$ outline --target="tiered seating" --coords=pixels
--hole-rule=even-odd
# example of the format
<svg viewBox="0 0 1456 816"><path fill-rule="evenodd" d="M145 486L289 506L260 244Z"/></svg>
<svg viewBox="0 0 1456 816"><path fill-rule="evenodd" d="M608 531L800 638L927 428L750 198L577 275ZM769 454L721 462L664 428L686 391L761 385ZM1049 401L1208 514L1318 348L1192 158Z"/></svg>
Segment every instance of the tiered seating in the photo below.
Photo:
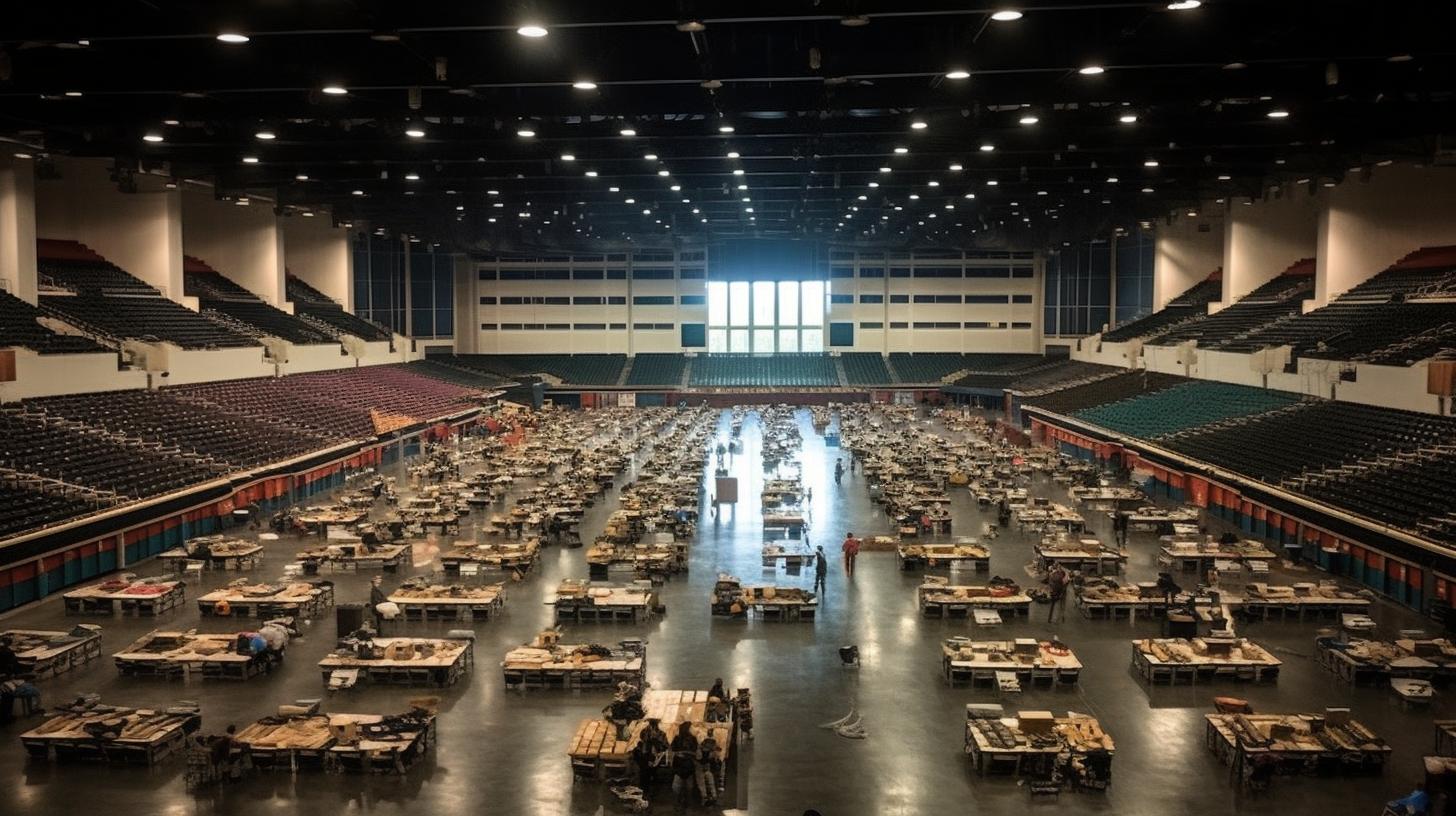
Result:
<svg viewBox="0 0 1456 816"><path fill-rule="evenodd" d="M288 459L328 446L328 438L304 430L273 425L260 420L201 404L184 402L164 393L139 390L54 397L24 402L25 413L63 418L162 448L212 459L220 463L242 468Z"/></svg>
<svg viewBox="0 0 1456 816"><path fill-rule="evenodd" d="M1070 360L1060 360L1053 364L1027 373L1019 373L1005 387L1010 390L1025 394L1038 393L1062 387L1066 387L1078 382L1111 376L1125 370L1116 367Z"/></svg>
<svg viewBox="0 0 1456 816"><path fill-rule="evenodd" d="M1392 365L1409 365L1450 347L1456 327L1456 252L1450 246L1419 250L1373 278L1354 287L1323 308L1276 323L1225 345L1228 350L1253 351L1264 347L1290 345L1294 356L1373 362Z"/></svg>
<svg viewBox="0 0 1456 816"><path fill-rule="evenodd" d="M391 342L393 335L388 329L378 324L345 311L341 305L295 276L288 274L285 281L287 299L294 304L296 317L313 324L314 329L330 336L343 333L369 341Z"/></svg>
<svg viewBox="0 0 1456 816"><path fill-rule="evenodd" d="M41 279L72 294L43 292L39 299L42 307L84 330L107 337L134 339L150 342L167 341L189 349L240 347L257 345L251 338L221 326L162 296L160 292L103 260L45 259Z"/></svg>
<svg viewBox="0 0 1456 816"><path fill-rule="evenodd" d="M1215 422L1271 411L1296 401L1298 397L1292 394L1212 381L1193 380L1157 392L1076 411L1074 416L1084 421L1127 435L1150 439Z"/></svg>
<svg viewBox="0 0 1456 816"><path fill-rule="evenodd" d="M958 353L939 353L931 352L914 354L910 353L892 352L890 356L890 365L898 375L900 383L937 383L944 377L965 367L964 356Z"/></svg>
<svg viewBox="0 0 1456 816"><path fill-rule="evenodd" d="M56 333L36 321L43 314L31 305L7 293L0 292L0 347L17 346L30 349L42 354L58 354L104 352L109 350L87 338Z"/></svg>
<svg viewBox="0 0 1456 816"><path fill-rule="evenodd" d="M0 414L0 467L26 474L32 474L126 497L141 498L162 494L218 478L225 469L213 463L140 445L127 444L103 433L80 426L65 426L10 410Z"/></svg>
<svg viewBox="0 0 1456 816"><path fill-rule="evenodd" d="M1206 318L1208 304L1221 297L1222 282L1220 272L1215 272L1210 278L1197 284L1173 299L1162 309L1106 332L1101 336L1104 341L1122 342L1138 338L1152 338L1190 321Z"/></svg>
<svg viewBox="0 0 1456 816"><path fill-rule="evenodd" d="M1275 485L1305 473L1439 445L1456 444L1456 420L1424 413L1392 410L1353 403L1311 399L1235 423L1217 425L1192 430L1162 439L1160 444L1198 460Z"/></svg>
<svg viewBox="0 0 1456 816"><path fill-rule="evenodd" d="M690 376L692 386L715 387L828 387L838 385L838 375L832 360L825 354L800 353L757 356L746 354L712 354L697 358L693 364Z"/></svg>
<svg viewBox="0 0 1456 816"><path fill-rule="evenodd" d="M665 385L676 386L680 384L686 367L686 359L683 354L661 353L643 353L635 356L626 384L634 386L655 385Z"/></svg>
<svg viewBox="0 0 1456 816"><path fill-rule="evenodd" d="M1024 354L989 354L973 353L964 355L962 365L969 373L953 381L953 385L964 387L1003 389L1021 376L1057 366L1062 361L1040 355Z"/></svg>
<svg viewBox="0 0 1456 816"><path fill-rule="evenodd" d="M1383 521L1447 544L1456 544L1456 520L1450 500L1456 493L1456 455L1449 452L1437 455L1424 455L1383 462L1374 467L1329 473L1308 479L1297 489L1305 495L1379 521Z"/></svg>
<svg viewBox="0 0 1456 816"><path fill-rule="evenodd" d="M165 392L185 402L208 405L235 413L262 417L274 423L292 427L301 427L336 440L372 438L378 434L382 425L394 426L400 418L412 425L455 414L469 408L479 391L411 372L400 366L376 366L282 377L227 381L170 388Z"/></svg>
<svg viewBox="0 0 1456 816"><path fill-rule="evenodd" d="M1025 403L1056 413L1070 415L1080 410L1146 394L1152 394L1186 381L1183 377L1142 370L1126 372L1092 382L1028 398Z"/></svg>
<svg viewBox="0 0 1456 816"><path fill-rule="evenodd" d="M184 291L189 296L197 297L205 315L243 334L254 337L271 336L302 345L335 343L337 332L328 331L267 304L250 292L209 267L198 259L187 257L184 269Z"/></svg>
<svg viewBox="0 0 1456 816"><path fill-rule="evenodd" d="M877 352L842 353L840 360L849 385L882 385L894 383L895 381L886 365L883 355Z"/></svg>
<svg viewBox="0 0 1456 816"><path fill-rule="evenodd" d="M1157 345L1172 345L1188 340L1196 340L1200 348L1219 348L1267 325L1299 314L1303 300L1312 295L1314 287L1314 259L1296 263L1290 270L1259 287L1229 307L1201 319L1188 321L1174 327L1158 336L1151 342Z"/></svg>
<svg viewBox="0 0 1456 816"><path fill-rule="evenodd" d="M459 355L451 361L456 364L510 378L543 373L553 376L568 384L583 385L615 385L626 363L625 354L536 354L532 355Z"/></svg>
<svg viewBox="0 0 1456 816"><path fill-rule="evenodd" d="M108 503L53 485L31 487L6 480L0 482L0 539L59 523L104 507Z"/></svg>
<svg viewBox="0 0 1456 816"><path fill-rule="evenodd" d="M497 376L477 371L460 368L437 360L421 360L405 364L400 367L413 373L472 389L489 390L497 388L508 382Z"/></svg>

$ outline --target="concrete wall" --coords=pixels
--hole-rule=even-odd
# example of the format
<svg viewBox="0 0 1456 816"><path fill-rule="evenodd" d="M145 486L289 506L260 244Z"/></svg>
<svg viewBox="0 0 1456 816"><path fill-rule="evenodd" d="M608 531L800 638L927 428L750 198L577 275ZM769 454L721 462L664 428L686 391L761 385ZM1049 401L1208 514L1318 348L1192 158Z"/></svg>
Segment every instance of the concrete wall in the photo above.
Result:
<svg viewBox="0 0 1456 816"><path fill-rule="evenodd" d="M0 158L0 288L32 305L36 304L36 220L34 196L34 176L32 160L5 156Z"/></svg>
<svg viewBox="0 0 1456 816"><path fill-rule="evenodd" d="M346 311L353 312L352 255L348 230L332 227L329 218L324 215L309 217L295 215L281 220L282 225L284 266L286 270L341 304Z"/></svg>
<svg viewBox="0 0 1456 816"><path fill-rule="evenodd" d="M1199 209L1200 217L1189 217L1185 214L1173 217L1171 222L1159 223L1155 229L1153 300L1154 310L1162 309L1169 301L1205 278L1212 272L1224 264L1224 218L1217 204Z"/></svg>
<svg viewBox="0 0 1456 816"><path fill-rule="evenodd" d="M183 253L200 259L224 276L256 295L265 302L274 306L285 301L283 275L284 253L283 236L271 206L260 202L241 207L232 202L215 199L211 190L188 190L182 194Z"/></svg>
<svg viewBox="0 0 1456 816"><path fill-rule="evenodd" d="M294 374L337 369L354 366L354 360L343 353L343 348L339 344L316 345L305 345L289 344L287 362L278 365L279 374Z"/></svg>
<svg viewBox="0 0 1456 816"><path fill-rule="evenodd" d="M1420 247L1456 244L1456 168L1393 165L1372 168L1368 182L1355 175L1323 193L1326 203L1319 222L1315 301L1319 306L1387 268L1403 256Z"/></svg>
<svg viewBox="0 0 1456 816"><path fill-rule="evenodd" d="M80 241L134 276L155 287L174 300L183 296L181 198L179 191L166 189L162 178L140 175L135 176L137 193L120 193L109 177L108 162L96 159L57 160L61 178L36 181L36 237Z"/></svg>
<svg viewBox="0 0 1456 816"><path fill-rule="evenodd" d="M137 370L118 371L118 356L112 353L41 355L27 349L16 349L16 381L6 383L0 381L0 402L10 402L37 397L145 388L147 384L147 373Z"/></svg>
<svg viewBox="0 0 1456 816"><path fill-rule="evenodd" d="M1224 237L1224 266L1222 304L1228 305L1277 276L1296 261L1317 255L1321 202L1319 197L1309 195L1305 185L1293 185L1280 197L1248 203L1248 199L1230 200Z"/></svg>
<svg viewBox="0 0 1456 816"><path fill-rule="evenodd" d="M153 380L155 386L178 385L246 378L273 376L276 372L276 365L265 359L262 347L201 350L183 350L169 344L157 344L164 346L166 351L165 365L166 377L161 377L159 371Z"/></svg>

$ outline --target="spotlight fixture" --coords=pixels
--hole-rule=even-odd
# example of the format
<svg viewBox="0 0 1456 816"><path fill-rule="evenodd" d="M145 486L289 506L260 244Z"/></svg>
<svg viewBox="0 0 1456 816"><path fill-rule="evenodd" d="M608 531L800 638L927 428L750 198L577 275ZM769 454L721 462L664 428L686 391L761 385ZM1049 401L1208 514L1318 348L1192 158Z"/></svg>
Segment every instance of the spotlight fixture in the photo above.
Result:
<svg viewBox="0 0 1456 816"><path fill-rule="evenodd" d="M348 94L348 90L342 86L332 85L322 87L321 92L327 95L339 96Z"/></svg>
<svg viewBox="0 0 1456 816"><path fill-rule="evenodd" d="M1169 2L1166 7L1169 11L1177 11L1190 10L1198 8L1202 5L1201 0L1175 0L1175 2Z"/></svg>
<svg viewBox="0 0 1456 816"><path fill-rule="evenodd" d="M536 132L534 130L527 128L517 129L516 136L523 138L532 138L536 136Z"/></svg>
<svg viewBox="0 0 1456 816"><path fill-rule="evenodd" d="M411 181L416 181L420 180L420 176L416 173L409 173L404 176L404 180Z"/></svg>
<svg viewBox="0 0 1456 816"><path fill-rule="evenodd" d="M1039 123L1039 118L1034 115L1024 115L1018 120L1021 125L1033 125Z"/></svg>
<svg viewBox="0 0 1456 816"><path fill-rule="evenodd" d="M538 24L526 24L519 27L517 30L518 35L528 38L536 39L545 37L549 32L545 27Z"/></svg>
<svg viewBox="0 0 1456 816"><path fill-rule="evenodd" d="M1143 166L1150 168L1154 168L1159 166L1159 161L1156 159L1151 159L1151 158L1144 161Z"/></svg>
<svg viewBox="0 0 1456 816"><path fill-rule="evenodd" d="M296 181L308 181L310 177L306 174L298 174L294 177Z"/></svg>
<svg viewBox="0 0 1456 816"><path fill-rule="evenodd" d="M76 90L64 91L64 96L74 98L78 98L83 96L83 92Z"/></svg>
<svg viewBox="0 0 1456 816"><path fill-rule="evenodd" d="M405 131L406 136L417 139L424 138L426 134L424 130L417 128L410 128Z"/></svg>
<svg viewBox="0 0 1456 816"><path fill-rule="evenodd" d="M352 195L357 196L364 196L364 191L360 189L356 189L352 191Z"/></svg>
<svg viewBox="0 0 1456 816"><path fill-rule="evenodd" d="M1266 117L1272 119L1282 119L1287 118L1291 115L1287 110L1279 109L1271 110L1266 113Z"/></svg>
<svg viewBox="0 0 1456 816"><path fill-rule="evenodd" d="M637 130L630 128L624 128L619 131L621 136L628 137L635 137L637 134Z"/></svg>
<svg viewBox="0 0 1456 816"><path fill-rule="evenodd" d="M575 155L568 153L564 153L560 155L560 160L564 162L574 162L576 159Z"/></svg>
<svg viewBox="0 0 1456 816"><path fill-rule="evenodd" d="M242 158L242 163L247 164L255 164L259 163L259 158L255 156L246 156Z"/></svg>
<svg viewBox="0 0 1456 816"><path fill-rule="evenodd" d="M979 146L979 150L982 152L991 152L995 150L995 145L988 143L984 143Z"/></svg>
<svg viewBox="0 0 1456 816"><path fill-rule="evenodd" d="M594 178L598 177L598 172L594 170L585 171L585 176L590 178Z"/></svg>
<svg viewBox="0 0 1456 816"><path fill-rule="evenodd" d="M726 154L726 158L732 159L736 159L740 158L740 153L737 151L731 151Z"/></svg>
<svg viewBox="0 0 1456 816"><path fill-rule="evenodd" d="M223 32L216 35L216 40L228 44L243 44L250 41L250 37L244 34L236 32Z"/></svg>
<svg viewBox="0 0 1456 816"><path fill-rule="evenodd" d="M670 171L666 169L662 169L657 171L657 175L664 177L670 175Z"/></svg>
<svg viewBox="0 0 1456 816"><path fill-rule="evenodd" d="M718 127L718 132L724 134L730 134L734 132L735 128L731 125L722 125Z"/></svg>
<svg viewBox="0 0 1456 816"><path fill-rule="evenodd" d="M735 176L743 176L745 171L740 168L732 170L732 174Z"/></svg>
<svg viewBox="0 0 1456 816"><path fill-rule="evenodd" d="M259 140L268 141L274 140L276 138L276 134L270 131L260 131L255 133L255 138Z"/></svg>
<svg viewBox="0 0 1456 816"><path fill-rule="evenodd" d="M892 168L885 166L879 167L879 172L883 174L887 174L892 172Z"/></svg>
<svg viewBox="0 0 1456 816"><path fill-rule="evenodd" d="M1134 114L1124 114L1119 117L1119 122L1126 124L1131 124L1138 121L1138 117Z"/></svg>
<svg viewBox="0 0 1456 816"><path fill-rule="evenodd" d="M986 183L987 186L999 186L999 181L995 179L989 179Z"/></svg>
<svg viewBox="0 0 1456 816"><path fill-rule="evenodd" d="M1078 73L1082 75L1096 75L1104 73L1105 69L1099 65L1089 65L1078 69Z"/></svg>
<svg viewBox="0 0 1456 816"><path fill-rule="evenodd" d="M1019 20L1024 16L1022 12L1014 9L1004 9L991 13L991 19L1000 22L1007 22Z"/></svg>
<svg viewBox="0 0 1456 816"><path fill-rule="evenodd" d="M1109 176L1106 180L1107 183L1116 183L1120 180L1115 176Z"/></svg>
<svg viewBox="0 0 1456 816"><path fill-rule="evenodd" d="M944 75L946 79L957 80L962 80L970 78L970 72L962 69L955 69L948 72Z"/></svg>
<svg viewBox="0 0 1456 816"><path fill-rule="evenodd" d="M706 24L699 20L685 20L678 22L675 26L676 30L686 33L695 33L704 31L706 28Z"/></svg>
<svg viewBox="0 0 1456 816"><path fill-rule="evenodd" d="M909 153L908 148L900 146L899 147L895 147L893 153L901 155Z"/></svg>
<svg viewBox="0 0 1456 816"><path fill-rule="evenodd" d="M598 85L594 82L589 80L578 80L572 84L572 87L577 90L587 91L597 89Z"/></svg>
<svg viewBox="0 0 1456 816"><path fill-rule="evenodd" d="M910 126L912 130L922 130L927 129L928 125L925 121L921 120L914 120Z"/></svg>
<svg viewBox="0 0 1456 816"><path fill-rule="evenodd" d="M155 133L148 133L142 136L143 141L150 143L159 143L165 140L161 134Z"/></svg>
<svg viewBox="0 0 1456 816"><path fill-rule="evenodd" d="M644 155L644 159L648 161L657 161L659 157L654 153L648 153Z"/></svg>

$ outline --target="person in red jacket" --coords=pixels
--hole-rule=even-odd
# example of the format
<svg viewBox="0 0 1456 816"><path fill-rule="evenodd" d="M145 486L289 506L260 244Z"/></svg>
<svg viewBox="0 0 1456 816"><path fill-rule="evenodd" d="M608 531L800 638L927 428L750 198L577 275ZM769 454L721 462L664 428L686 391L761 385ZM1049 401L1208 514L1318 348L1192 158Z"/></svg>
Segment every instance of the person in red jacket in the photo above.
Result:
<svg viewBox="0 0 1456 816"><path fill-rule="evenodd" d="M848 532L842 546L842 551L844 555L845 567L847 576L852 577L854 573L855 561L860 549L860 544L859 540L855 538L852 532Z"/></svg>

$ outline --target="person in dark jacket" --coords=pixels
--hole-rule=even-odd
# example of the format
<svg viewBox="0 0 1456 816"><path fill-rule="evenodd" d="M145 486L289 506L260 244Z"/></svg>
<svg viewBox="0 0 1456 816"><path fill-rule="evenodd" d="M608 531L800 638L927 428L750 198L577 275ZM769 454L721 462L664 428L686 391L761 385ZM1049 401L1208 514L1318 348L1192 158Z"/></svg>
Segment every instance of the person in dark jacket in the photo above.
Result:
<svg viewBox="0 0 1456 816"><path fill-rule="evenodd" d="M816 593L821 592L827 587L827 558L822 545L816 547L815 560L815 575L814 590Z"/></svg>
<svg viewBox="0 0 1456 816"><path fill-rule="evenodd" d="M369 598L369 607L374 617L376 631L382 634L384 621L383 616L378 610L378 605L387 601L387 596L382 588L382 578L377 576L372 579Z"/></svg>
<svg viewBox="0 0 1456 816"><path fill-rule="evenodd" d="M673 738L670 746L672 754L673 785L678 797L679 804L686 804L691 797L697 770L697 754L699 746L697 738L691 731L689 722L681 722L677 732Z"/></svg>

